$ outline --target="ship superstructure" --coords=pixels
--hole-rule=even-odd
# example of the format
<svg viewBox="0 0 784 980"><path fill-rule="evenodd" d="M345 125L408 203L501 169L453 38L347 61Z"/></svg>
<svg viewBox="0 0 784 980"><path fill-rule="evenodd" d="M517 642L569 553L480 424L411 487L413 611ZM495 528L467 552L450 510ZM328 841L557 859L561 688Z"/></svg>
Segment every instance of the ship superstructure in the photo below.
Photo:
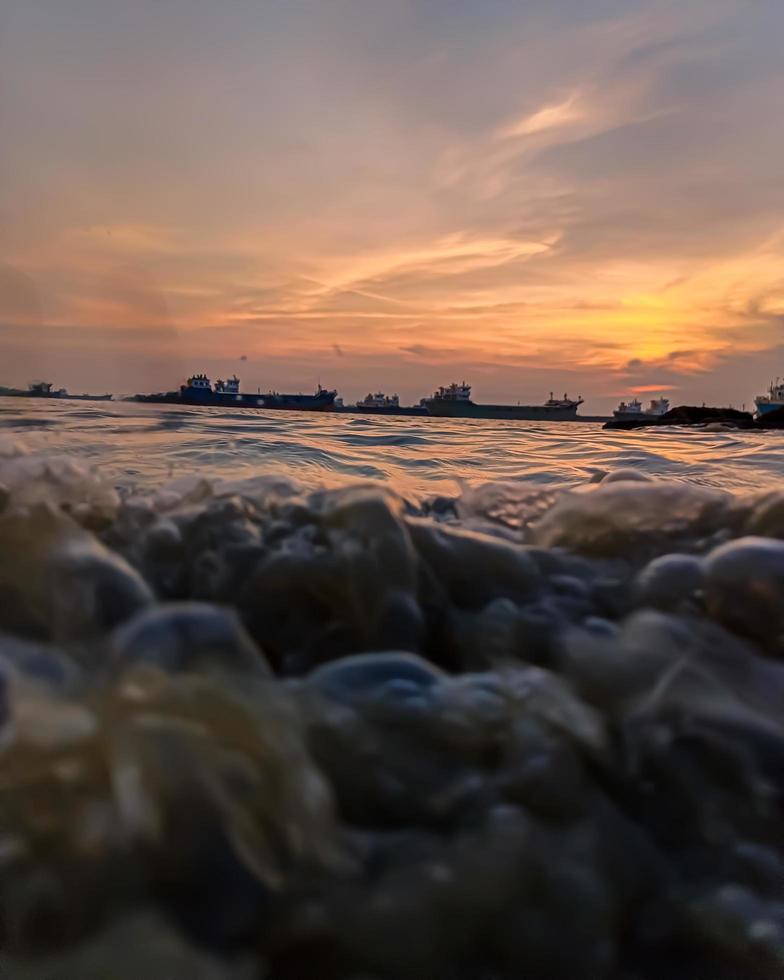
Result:
<svg viewBox="0 0 784 980"><path fill-rule="evenodd" d="M761 416L784 407L784 382L779 377L775 382L771 382L767 393L759 395L754 399L758 414Z"/></svg>
<svg viewBox="0 0 784 980"><path fill-rule="evenodd" d="M401 406L398 394L387 395L383 392L370 393L363 399L359 400L353 405L346 406L343 411L377 415L428 415L427 409L422 405L416 406Z"/></svg>
<svg viewBox="0 0 784 980"><path fill-rule="evenodd" d="M369 409L398 408L400 405L399 396L396 394L389 396L381 392L374 394L370 393L362 400L357 401L356 408Z"/></svg>
<svg viewBox="0 0 784 980"><path fill-rule="evenodd" d="M230 395L239 395L240 393L239 388L240 382L238 377L235 375L226 381L220 380L216 380L215 385L215 392Z"/></svg>
<svg viewBox="0 0 784 980"><path fill-rule="evenodd" d="M665 414L670 408L669 400L663 396L657 399L651 399L647 408L643 409L643 405L636 396L628 401L621 401L613 414L615 419L629 421L637 419L647 420L657 418Z"/></svg>

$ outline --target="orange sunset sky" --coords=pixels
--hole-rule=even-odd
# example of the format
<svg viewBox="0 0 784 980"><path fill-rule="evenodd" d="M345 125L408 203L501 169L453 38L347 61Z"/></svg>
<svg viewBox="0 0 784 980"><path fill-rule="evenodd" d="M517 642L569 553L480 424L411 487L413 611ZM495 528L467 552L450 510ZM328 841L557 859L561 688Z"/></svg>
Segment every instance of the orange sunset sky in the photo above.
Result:
<svg viewBox="0 0 784 980"><path fill-rule="evenodd" d="M247 389L311 390L319 379L351 400L378 388L415 401L439 384L466 377L477 400L542 400L551 389L584 395L588 411L605 411L629 392L668 393L675 402L747 403L784 367L784 5L778 0L549 0L224 0L4 0L0 10L0 384L21 384L40 376L75 390L130 392L173 388L187 372L239 373Z"/></svg>

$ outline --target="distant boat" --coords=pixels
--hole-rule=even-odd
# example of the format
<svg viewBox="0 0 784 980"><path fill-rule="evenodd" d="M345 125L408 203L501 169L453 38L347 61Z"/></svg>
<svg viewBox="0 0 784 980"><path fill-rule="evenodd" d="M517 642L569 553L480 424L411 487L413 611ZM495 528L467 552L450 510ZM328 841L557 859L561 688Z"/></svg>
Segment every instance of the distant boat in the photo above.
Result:
<svg viewBox="0 0 784 980"><path fill-rule="evenodd" d="M759 417L784 407L784 382L780 379L776 379L775 383L771 382L767 394L763 394L759 395L754 399Z"/></svg>
<svg viewBox="0 0 784 980"><path fill-rule="evenodd" d="M357 401L355 405L347 407L346 411L355 411L368 414L389 415L428 415L427 409L423 405L415 406L401 406L399 396L395 394L389 396L381 392L368 394L364 399Z"/></svg>
<svg viewBox="0 0 784 980"><path fill-rule="evenodd" d="M0 387L0 397L21 397L91 401L112 401L113 395L108 393L95 395L85 393L79 394L70 394L65 388L53 389L53 383L41 381L30 382L27 389L21 389Z"/></svg>
<svg viewBox="0 0 784 980"><path fill-rule="evenodd" d="M643 409L642 403L635 397L627 402L621 401L613 413L615 419L624 421L645 420L655 419L665 414L670 408L669 400L664 397L651 400L647 409Z"/></svg>
<svg viewBox="0 0 784 980"><path fill-rule="evenodd" d="M431 398L423 400L429 414L438 417L448 417L548 421L565 421L576 420L578 407L584 402L582 398L570 399L566 393L561 399L554 398L551 391L549 399L540 405L506 405L474 403L471 399L471 386L464 381L460 384L454 383L439 388Z"/></svg>
<svg viewBox="0 0 784 980"><path fill-rule="evenodd" d="M370 393L362 400L356 403L356 408L367 408L371 409L388 408L400 408L399 396L396 394L389 396L380 392L375 394Z"/></svg>
<svg viewBox="0 0 784 980"><path fill-rule="evenodd" d="M213 386L209 378L203 373L193 375L180 387L178 401L187 404L228 408L233 407L286 410L333 411L337 394L336 390L326 390L319 385L314 394L287 394L271 391L264 393L240 393L240 380L236 375L226 381L218 379ZM162 396L161 400L171 401L169 394ZM144 398L145 401L157 400L154 396Z"/></svg>

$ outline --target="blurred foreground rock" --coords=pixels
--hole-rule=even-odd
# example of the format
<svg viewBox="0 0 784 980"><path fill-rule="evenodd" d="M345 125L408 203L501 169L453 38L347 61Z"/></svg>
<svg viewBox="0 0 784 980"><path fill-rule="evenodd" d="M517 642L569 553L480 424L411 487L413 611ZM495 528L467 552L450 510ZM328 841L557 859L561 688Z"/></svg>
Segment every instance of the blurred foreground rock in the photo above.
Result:
<svg viewBox="0 0 784 980"><path fill-rule="evenodd" d="M511 485L475 491L432 517L388 491L366 486L312 493L266 479L223 491L205 482L119 502L73 471L52 497L27 491L17 466L0 518L0 976L34 980L186 980L672 980L773 980L784 975L784 618L784 496L741 499L687 484L664 484L622 471L573 490L515 497Z"/></svg>

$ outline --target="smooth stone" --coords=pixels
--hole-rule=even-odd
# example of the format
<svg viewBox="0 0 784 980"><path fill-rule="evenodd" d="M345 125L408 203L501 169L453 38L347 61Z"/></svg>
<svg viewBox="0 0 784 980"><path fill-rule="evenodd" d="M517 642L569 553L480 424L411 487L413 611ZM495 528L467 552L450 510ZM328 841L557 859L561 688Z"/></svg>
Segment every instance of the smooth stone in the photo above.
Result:
<svg viewBox="0 0 784 980"><path fill-rule="evenodd" d="M433 578L443 587L457 606L468 608L480 608L497 597L507 597L517 601L527 601L541 593L542 579L536 562L523 547L489 535L455 528L416 518L407 522L412 539L421 559L433 574Z"/></svg>
<svg viewBox="0 0 784 980"><path fill-rule="evenodd" d="M331 698L348 703L374 696L383 689L402 694L405 699L417 690L426 691L442 681L446 675L421 657L408 653L385 652L348 656L319 667L306 678L306 682Z"/></svg>
<svg viewBox="0 0 784 980"><path fill-rule="evenodd" d="M691 484L671 482L616 480L603 481L588 492L561 494L555 503L532 529L532 543L546 547L562 547L586 556L629 560L631 556L652 558L666 551L674 551L673 540L703 537L728 523L733 499L729 493Z"/></svg>
<svg viewBox="0 0 784 980"><path fill-rule="evenodd" d="M744 537L720 546L712 551L705 560L705 588L708 608L711 615L730 628L763 641L774 641L784 630L784 542L760 537Z"/></svg>
<svg viewBox="0 0 784 980"><path fill-rule="evenodd" d="M89 639L108 632L153 602L153 594L143 578L120 556L93 542L80 542L65 549L53 559L50 568L51 635L53 639L63 641Z"/></svg>
<svg viewBox="0 0 784 980"><path fill-rule="evenodd" d="M159 605L138 615L114 633L111 643L112 654L116 663L123 666L141 662L151 663L170 671L208 671L214 669L226 669L268 676L270 669L264 657L244 628L235 613L206 603L183 602Z"/></svg>
<svg viewBox="0 0 784 980"><path fill-rule="evenodd" d="M14 691L14 682L13 669L8 664L2 654L2 649L0 649L0 734L5 726L11 719L13 713Z"/></svg>
<svg viewBox="0 0 784 980"><path fill-rule="evenodd" d="M599 482L606 484L621 482L652 482L652 477L638 470L630 468L622 468L607 473Z"/></svg>
<svg viewBox="0 0 784 980"><path fill-rule="evenodd" d="M683 602L693 597L695 592L703 586L704 570L702 559L684 554L668 554L655 559L643 568L637 577L634 586L639 604L665 610L675 609Z"/></svg>
<svg viewBox="0 0 784 980"><path fill-rule="evenodd" d="M180 529L173 521L166 519L161 519L150 527L144 537L145 551L151 556L166 556L177 552L181 548L183 539Z"/></svg>
<svg viewBox="0 0 784 980"><path fill-rule="evenodd" d="M70 945L56 953L27 957L3 956L3 975L17 980L141 980L258 980L258 970L249 957L228 961L188 943L170 922L156 910L144 910L115 921L79 945Z"/></svg>
<svg viewBox="0 0 784 980"><path fill-rule="evenodd" d="M757 502L748 518L745 530L751 535L779 538L784 537L784 493L774 492L764 497Z"/></svg>
<svg viewBox="0 0 784 980"><path fill-rule="evenodd" d="M82 676L80 669L64 652L53 646L36 643L0 632L0 662L4 662L24 678L46 685L58 690L75 688Z"/></svg>
<svg viewBox="0 0 784 980"><path fill-rule="evenodd" d="M384 648L416 650L420 645L424 631L424 622L422 613L414 596L409 593L401 591L388 591L380 605L376 629L379 641Z"/></svg>
<svg viewBox="0 0 784 980"><path fill-rule="evenodd" d="M579 599L587 599L590 595L590 589L588 584L576 576L567 574L558 574L550 576L548 583L557 594Z"/></svg>
<svg viewBox="0 0 784 980"><path fill-rule="evenodd" d="M99 637L152 601L152 592L141 576L119 555L109 550L91 533L80 527L64 513L46 505L39 504L26 509L7 510L0 518L0 616L0 626L10 632L57 642L88 641Z"/></svg>

